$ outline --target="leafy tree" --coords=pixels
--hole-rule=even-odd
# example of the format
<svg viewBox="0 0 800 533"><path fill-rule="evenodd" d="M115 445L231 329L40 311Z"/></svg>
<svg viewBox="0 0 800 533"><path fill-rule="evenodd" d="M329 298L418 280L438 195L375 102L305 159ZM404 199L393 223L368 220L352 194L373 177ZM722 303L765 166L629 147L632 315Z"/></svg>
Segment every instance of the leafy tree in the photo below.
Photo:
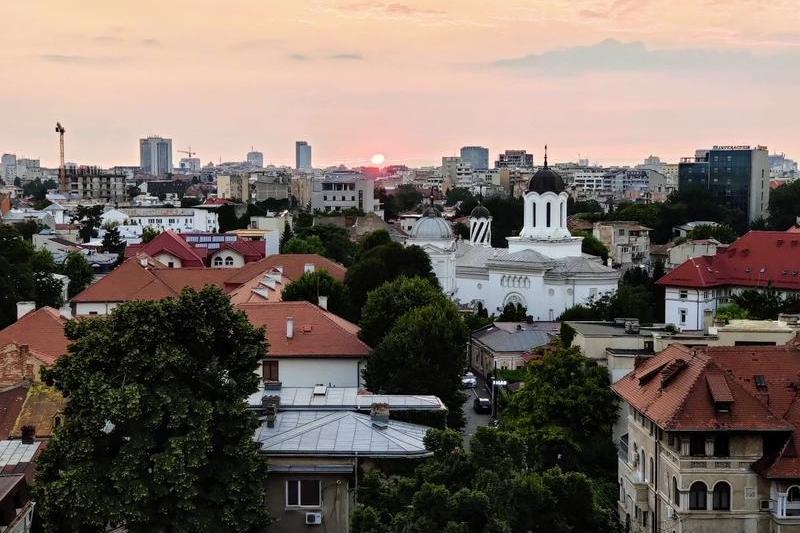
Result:
<svg viewBox="0 0 800 533"><path fill-rule="evenodd" d="M746 312L749 318L757 320L775 320L780 313L797 313L800 309L800 300L795 296L784 298L781 293L769 286L762 289L747 289L738 294L732 295L731 299L733 303Z"/></svg>
<svg viewBox="0 0 800 533"><path fill-rule="evenodd" d="M154 228L147 226L142 229L141 239L141 243L144 244L148 243L158 236L161 232Z"/></svg>
<svg viewBox="0 0 800 533"><path fill-rule="evenodd" d="M611 430L618 416L616 395L611 391L608 370L580 354L578 348L556 348L543 352L540 359L528 364L528 375L522 388L512 395L501 417L501 427L522 431L529 440L531 464L538 464L542 470L557 466L567 470L574 470L605 475L613 475L617 466Z"/></svg>
<svg viewBox="0 0 800 533"><path fill-rule="evenodd" d="M399 318L411 310L431 304L447 304L448 300L441 290L427 279L417 277L409 278L401 276L393 280L383 284L369 293L361 314L359 337L367 344L374 347L380 343Z"/></svg>
<svg viewBox="0 0 800 533"><path fill-rule="evenodd" d="M484 200L483 205L489 210L492 215L492 228L491 245L494 247L507 247L508 245L506 238L512 236L518 235L523 225L523 213L524 203L522 199L517 197L507 198L497 196L493 196Z"/></svg>
<svg viewBox="0 0 800 533"><path fill-rule="evenodd" d="M38 178L35 179L27 183L23 186L23 196L30 197L37 201L45 200L46 196L48 190L57 189L57 183L51 179L46 180L43 182Z"/></svg>
<svg viewBox="0 0 800 533"><path fill-rule="evenodd" d="M341 227L330 224L318 224L308 228L298 229L297 236L306 240L312 237L318 237L323 247L322 255L345 266L352 264L358 246L350 240L347 230Z"/></svg>
<svg viewBox="0 0 800 533"><path fill-rule="evenodd" d="M472 332L491 324L495 321L495 317L493 314L490 316L487 309L484 307L482 303L478 302L475 312L463 315L463 318L468 331Z"/></svg>
<svg viewBox="0 0 800 533"><path fill-rule="evenodd" d="M582 304L577 304L564 310L557 320L562 322L567 321L579 321L600 320L604 317L599 316L595 310Z"/></svg>
<svg viewBox="0 0 800 533"><path fill-rule="evenodd" d="M11 225L0 225L0 329L16 321L16 302L34 300L35 288L32 266L33 250L31 244L26 242L15 227Z"/></svg>
<svg viewBox="0 0 800 533"><path fill-rule="evenodd" d="M103 211L103 205L88 206L78 205L72 221L78 222L80 226L78 232L80 237L84 243L89 242L92 237L96 237L97 231L101 224Z"/></svg>
<svg viewBox="0 0 800 533"><path fill-rule="evenodd" d="M242 312L234 311L227 297L217 288L208 287L198 292L188 289L175 299L124 303L107 316L69 322L64 330L72 342L67 353L51 368L42 370L43 379L69 399L62 424L37 462L36 502L46 530L71 532L104 531L109 526L122 528L132 533L155 531L191 532L198 531L261 532L267 521L264 488L266 466L252 437L258 422L246 409L244 399L258 388L258 378L253 370L266 353L265 333L252 327Z"/></svg>
<svg viewBox="0 0 800 533"><path fill-rule="evenodd" d="M366 234L359 239L358 248L356 254L356 259L360 258L363 254L376 247L382 245L391 243L391 238L389 234L386 230L377 230Z"/></svg>
<svg viewBox="0 0 800 533"><path fill-rule="evenodd" d="M527 308L519 303L507 303L504 307L502 312L497 321L506 322L517 322L524 321L527 316Z"/></svg>
<svg viewBox="0 0 800 533"><path fill-rule="evenodd" d="M104 252L109 253L115 253L120 255L125 251L126 243L121 237L118 227L116 225L112 225L107 228L102 240L102 244L101 247Z"/></svg>
<svg viewBox="0 0 800 533"><path fill-rule="evenodd" d="M141 190L136 186L131 185L127 187L126 191L128 198L132 200L132 199L141 194Z"/></svg>
<svg viewBox="0 0 800 533"><path fill-rule="evenodd" d="M63 293L63 282L51 273L38 272L34 274L35 294L34 300L37 308L48 306L58 309L64 304Z"/></svg>
<svg viewBox="0 0 800 533"><path fill-rule="evenodd" d="M469 225L462 222L456 222L453 226L453 234L465 240L470 240L470 229Z"/></svg>
<svg viewBox="0 0 800 533"><path fill-rule="evenodd" d="M333 278L327 271L322 270L305 273L298 279L286 285L281 295L282 301L308 301L318 306L318 296L328 296L327 310L346 319L350 319L352 315L347 290L343 283Z"/></svg>
<svg viewBox="0 0 800 533"><path fill-rule="evenodd" d="M583 237L582 244L582 252L588 254L600 257L605 264L609 256L609 251L607 247L589 231L574 231L571 233L575 236L579 236Z"/></svg>
<svg viewBox="0 0 800 533"><path fill-rule="evenodd" d="M789 228L795 224L798 216L800 216L800 182L795 181L784 184L771 191L769 195L769 209L768 224L769 228L774 230L783 231Z"/></svg>
<svg viewBox="0 0 800 533"><path fill-rule="evenodd" d="M699 225L688 232L686 236L675 241L676 245L689 240L714 239L720 242L726 244L733 242L738 238L738 234L729 226L725 225Z"/></svg>
<svg viewBox="0 0 800 533"><path fill-rule="evenodd" d="M374 349L364 373L366 386L372 391L393 394L432 394L438 396L448 408L448 424L452 427L461 427L464 423L462 407L464 396L461 390L461 380L466 368L464 348L468 338L468 333L454 304L449 301L433 303L412 309L403 315Z"/></svg>
<svg viewBox="0 0 800 533"><path fill-rule="evenodd" d="M735 303L730 303L718 307L717 309L715 318L724 322L727 323L731 320L736 319L746 319L750 318L748 311Z"/></svg>
<svg viewBox="0 0 800 533"><path fill-rule="evenodd" d="M398 243L392 241L375 246L359 254L356 262L348 269L345 280L345 284L348 288L355 313L360 317L361 309L366 302L368 293L379 286L400 276L426 278L438 287L438 281L432 270L430 259L426 252L417 246L405 247Z"/></svg>
<svg viewBox="0 0 800 533"><path fill-rule="evenodd" d="M315 235L311 235L306 238L295 236L289 239L285 244L283 253L290 254L313 254L324 255L325 249L321 239Z"/></svg>
<svg viewBox="0 0 800 533"><path fill-rule="evenodd" d="M232 230L246 228L249 222L249 217L241 217L237 216L235 206L231 204L226 204L221 206L217 209L219 228L220 233L224 233ZM247 220L243 220L243 218L247 218Z"/></svg>
<svg viewBox="0 0 800 533"><path fill-rule="evenodd" d="M291 225L287 219L284 225L284 230L281 236L279 248L281 253L285 253L286 244L294 235Z"/></svg>
<svg viewBox="0 0 800 533"><path fill-rule="evenodd" d="M26 221L14 224L17 230L24 239L29 242L32 242L32 235L37 234L47 226L42 224L36 220L26 220Z"/></svg>
<svg viewBox="0 0 800 533"><path fill-rule="evenodd" d="M61 273L69 278L68 289L68 296L71 298L85 289L91 283L93 276L93 271L86 259L80 252L74 251L68 253L62 266Z"/></svg>
<svg viewBox="0 0 800 533"><path fill-rule="evenodd" d="M405 185L401 185L396 188L394 194L389 197L389 210L397 214L412 210L419 206L423 198L421 193L417 188L412 185L407 184Z"/></svg>
<svg viewBox="0 0 800 533"><path fill-rule="evenodd" d="M571 197L568 201L568 214L585 213L603 213L603 208L597 200L573 201Z"/></svg>

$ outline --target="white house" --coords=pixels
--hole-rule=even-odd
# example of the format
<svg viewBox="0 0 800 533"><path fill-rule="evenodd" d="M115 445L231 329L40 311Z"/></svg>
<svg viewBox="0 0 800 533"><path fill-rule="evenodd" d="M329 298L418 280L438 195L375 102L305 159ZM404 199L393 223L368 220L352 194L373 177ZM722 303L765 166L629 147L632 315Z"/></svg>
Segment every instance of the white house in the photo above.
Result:
<svg viewBox="0 0 800 533"><path fill-rule="evenodd" d="M159 231L163 231L168 229L179 233L184 232L217 232L219 228L217 212L210 210L190 208L152 207L136 207L128 208L111 209L102 214L102 223L116 223L122 227L132 226L138 228L150 227Z"/></svg>

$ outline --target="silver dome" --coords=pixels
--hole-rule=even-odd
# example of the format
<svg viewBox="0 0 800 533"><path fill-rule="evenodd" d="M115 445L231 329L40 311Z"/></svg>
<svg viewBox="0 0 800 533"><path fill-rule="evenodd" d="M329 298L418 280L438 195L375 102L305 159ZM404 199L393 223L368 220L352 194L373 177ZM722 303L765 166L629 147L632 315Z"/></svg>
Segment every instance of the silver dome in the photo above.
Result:
<svg viewBox="0 0 800 533"><path fill-rule="evenodd" d="M425 210L422 217L418 221L412 229L410 235L412 239L442 240L453 239L452 229L449 223L443 219L435 209L430 208Z"/></svg>

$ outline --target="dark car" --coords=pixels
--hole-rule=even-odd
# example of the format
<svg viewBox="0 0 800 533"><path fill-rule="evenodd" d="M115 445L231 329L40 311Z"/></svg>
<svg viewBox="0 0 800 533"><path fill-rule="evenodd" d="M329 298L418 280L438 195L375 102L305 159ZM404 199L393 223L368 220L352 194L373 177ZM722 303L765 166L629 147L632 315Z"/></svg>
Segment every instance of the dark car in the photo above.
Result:
<svg viewBox="0 0 800 533"><path fill-rule="evenodd" d="M473 402L473 408L476 413L483 414L491 414L491 400L487 398L476 397Z"/></svg>

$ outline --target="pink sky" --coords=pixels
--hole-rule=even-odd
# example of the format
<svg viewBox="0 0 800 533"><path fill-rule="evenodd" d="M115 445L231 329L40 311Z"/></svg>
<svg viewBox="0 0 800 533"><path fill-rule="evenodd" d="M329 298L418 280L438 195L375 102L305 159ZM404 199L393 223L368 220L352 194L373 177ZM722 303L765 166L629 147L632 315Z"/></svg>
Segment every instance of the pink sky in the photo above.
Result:
<svg viewBox="0 0 800 533"><path fill-rule="evenodd" d="M138 138L154 133L172 138L174 150L192 147L204 161L241 160L252 144L272 164L293 164L295 139L312 143L315 165L366 162L373 153L385 153L388 163L431 164L469 144L489 146L492 159L503 148L527 148L539 162L546 142L555 161L575 160L579 155L604 164L637 162L652 153L670 161L712 144L762 144L800 159L800 113L795 90L800 77L800 18L795 0L458 0L448 1L178 0L11 0L4 3L0 36L0 151L41 159L46 166L57 164L56 120L66 125L67 160L88 164L138 164Z"/></svg>

